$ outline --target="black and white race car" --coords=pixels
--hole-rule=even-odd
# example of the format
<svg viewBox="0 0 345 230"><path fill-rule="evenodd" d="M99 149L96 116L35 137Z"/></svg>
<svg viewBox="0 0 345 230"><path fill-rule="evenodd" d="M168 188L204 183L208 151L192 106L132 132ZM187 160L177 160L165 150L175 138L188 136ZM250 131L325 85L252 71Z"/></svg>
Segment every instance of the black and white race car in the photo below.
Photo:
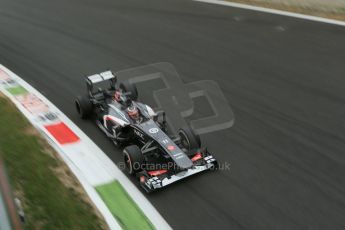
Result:
<svg viewBox="0 0 345 230"><path fill-rule="evenodd" d="M136 175L140 182L141 187L150 192L163 187L184 178L203 171L217 168L218 164L215 158L210 154L206 148L201 148L201 144L200 137L194 133L192 129L188 127L180 128L177 135L168 134L166 118L164 111L156 112L149 106L138 101L138 92L136 86L128 81L119 83L111 71L99 73L85 78L87 85L87 94L84 96L78 96L75 102L76 109L81 118L85 119L90 118L95 120L98 126L113 142L118 147L124 147L123 151L123 155L126 167L129 174ZM98 87L106 83L105 87Z"/></svg>

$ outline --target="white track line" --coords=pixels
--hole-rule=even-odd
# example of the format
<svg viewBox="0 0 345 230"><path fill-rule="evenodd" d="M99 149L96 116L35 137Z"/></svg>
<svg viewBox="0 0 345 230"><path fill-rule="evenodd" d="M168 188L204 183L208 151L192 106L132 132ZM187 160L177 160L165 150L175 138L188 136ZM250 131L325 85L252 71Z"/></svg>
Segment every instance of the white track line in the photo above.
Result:
<svg viewBox="0 0 345 230"><path fill-rule="evenodd" d="M236 3L220 0L192 0L194 1L207 3L221 5L232 7L234 7L244 9L257 11L267 13L281 15L291 17L308 20L325 23L342 26L345 26L345 22L337 20L329 19L313 16L296 13L294 13L286 11L271 9L267 8L248 5L244 4Z"/></svg>

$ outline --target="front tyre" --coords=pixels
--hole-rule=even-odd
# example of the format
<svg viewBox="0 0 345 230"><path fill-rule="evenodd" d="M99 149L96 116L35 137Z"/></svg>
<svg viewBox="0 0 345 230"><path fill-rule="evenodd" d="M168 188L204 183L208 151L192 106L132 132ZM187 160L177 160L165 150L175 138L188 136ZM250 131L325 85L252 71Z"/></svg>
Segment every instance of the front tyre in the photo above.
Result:
<svg viewBox="0 0 345 230"><path fill-rule="evenodd" d="M92 112L93 106L88 96L78 96L76 100L75 99L75 104L77 112L82 119L86 119L90 116Z"/></svg>
<svg viewBox="0 0 345 230"><path fill-rule="evenodd" d="M195 150L193 149L198 149L201 147L201 143L200 136L194 133L194 132L190 127L187 127L179 129L178 134L180 138L181 142L181 145L188 151Z"/></svg>
<svg viewBox="0 0 345 230"><path fill-rule="evenodd" d="M142 171L142 167L144 162L144 157L139 147L135 145L131 145L124 148L123 153L125 163L126 167L127 170L130 175L136 174L138 172Z"/></svg>

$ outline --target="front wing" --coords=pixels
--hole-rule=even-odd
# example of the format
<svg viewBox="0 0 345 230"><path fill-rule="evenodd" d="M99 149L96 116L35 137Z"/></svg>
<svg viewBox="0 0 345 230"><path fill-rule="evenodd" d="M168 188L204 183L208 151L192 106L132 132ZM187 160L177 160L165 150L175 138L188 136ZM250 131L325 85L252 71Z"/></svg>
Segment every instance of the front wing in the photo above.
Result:
<svg viewBox="0 0 345 230"><path fill-rule="evenodd" d="M162 188L176 182L185 178L204 171L212 169L216 169L218 167L218 163L215 158L211 155L210 155L203 157L205 164L201 165L195 165L191 168L184 171L178 173L169 177L164 177L166 178L161 179L155 176L149 178L145 178L145 180L140 180L141 185L147 192L151 192L158 189Z"/></svg>

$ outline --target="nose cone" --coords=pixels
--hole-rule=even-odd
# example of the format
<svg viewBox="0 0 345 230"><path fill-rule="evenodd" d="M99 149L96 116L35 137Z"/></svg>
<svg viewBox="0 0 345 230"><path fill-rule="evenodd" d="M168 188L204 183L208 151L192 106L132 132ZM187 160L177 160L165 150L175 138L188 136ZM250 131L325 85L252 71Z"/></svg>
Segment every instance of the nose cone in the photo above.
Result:
<svg viewBox="0 0 345 230"><path fill-rule="evenodd" d="M185 153L170 139L170 137L163 132L156 123L151 120L147 122L140 125L142 130L153 139L157 141L163 148L168 155L169 155L179 168L183 169L187 169L193 167L193 163Z"/></svg>
<svg viewBox="0 0 345 230"><path fill-rule="evenodd" d="M193 163L185 153L173 142L169 139L171 142L164 146L164 147L166 151L171 157L179 168L183 169L187 169L192 167L193 165Z"/></svg>

